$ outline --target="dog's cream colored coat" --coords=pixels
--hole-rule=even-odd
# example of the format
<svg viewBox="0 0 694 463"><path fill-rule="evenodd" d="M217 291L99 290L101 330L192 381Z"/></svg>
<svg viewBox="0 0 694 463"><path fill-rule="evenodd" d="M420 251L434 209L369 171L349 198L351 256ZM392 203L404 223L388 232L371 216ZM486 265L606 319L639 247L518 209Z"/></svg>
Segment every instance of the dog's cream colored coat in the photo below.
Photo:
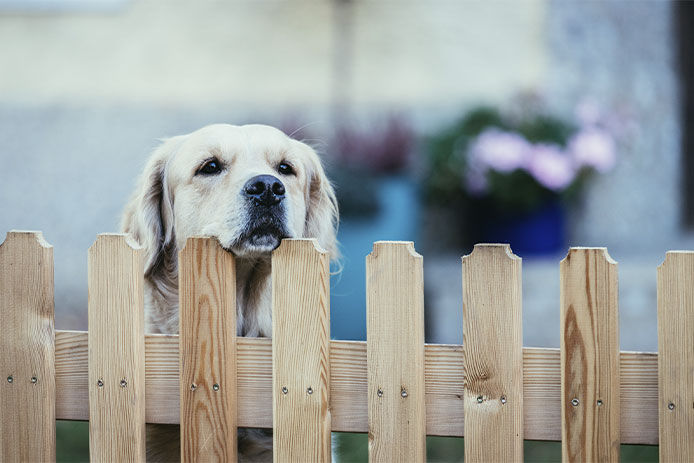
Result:
<svg viewBox="0 0 694 463"><path fill-rule="evenodd" d="M257 206L242 193L246 182L257 175L272 175L282 182L286 191L280 205L285 237L312 237L334 258L337 254L336 229L338 218L337 205L333 189L325 174L319 158L312 148L272 127L260 125L237 126L218 124L205 127L192 133L167 139L152 153L133 196L125 210L121 230L130 234L145 248L145 305L146 331L157 333L178 333L178 287L177 254L190 236L208 236L216 238L222 246L236 256L237 276L237 318L238 334L245 336L271 336L271 315L270 256L282 236L271 235L251 238L258 213ZM222 169L214 175L202 175L199 168L211 160L215 160ZM150 448L172 444L148 435L148 456L154 455ZM290 165L294 173L281 173L279 166L283 163ZM175 453L158 451L161 458L171 458ZM244 438L252 444L253 440L242 434L240 438L240 451ZM252 458L253 452L249 447L248 456Z"/></svg>

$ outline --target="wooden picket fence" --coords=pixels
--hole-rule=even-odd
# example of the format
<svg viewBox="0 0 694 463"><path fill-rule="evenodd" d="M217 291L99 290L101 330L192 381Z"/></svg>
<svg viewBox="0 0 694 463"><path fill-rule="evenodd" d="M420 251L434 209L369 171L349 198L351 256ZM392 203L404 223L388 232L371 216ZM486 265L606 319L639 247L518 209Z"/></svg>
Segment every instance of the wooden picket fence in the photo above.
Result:
<svg viewBox="0 0 694 463"><path fill-rule="evenodd" d="M143 251L123 235L101 234L88 252L89 332L53 330L53 251L38 232L10 232L0 250L0 461L50 461L55 459L55 420L89 420L91 458L95 461L143 461L145 457L145 423L180 423L183 461L236 460L237 427L274 428L274 461L330 461L331 431L368 432L371 462L424 461L426 435L465 436L464 459L470 462L523 460L523 439L561 440L563 461L619 461L619 443L659 444L662 462L694 462L694 252L669 252L657 271L659 353L619 352L617 267L604 248L572 248L560 265L561 349L522 347L521 298L521 260L505 245L478 245L462 262L464 345L424 345L423 259L409 242L377 242L367 260L367 342L329 340L329 261L312 240L285 240L272 256L273 339L236 337L234 257L208 238L191 238L180 254L180 335L143 334Z"/></svg>

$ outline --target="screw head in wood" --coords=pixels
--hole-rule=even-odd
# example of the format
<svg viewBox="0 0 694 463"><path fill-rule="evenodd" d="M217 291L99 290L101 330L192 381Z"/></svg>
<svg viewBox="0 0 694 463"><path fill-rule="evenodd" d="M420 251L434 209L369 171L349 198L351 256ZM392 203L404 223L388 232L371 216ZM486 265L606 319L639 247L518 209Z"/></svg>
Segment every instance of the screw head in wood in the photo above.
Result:
<svg viewBox="0 0 694 463"><path fill-rule="evenodd" d="M197 387L198 386L194 383L192 383L191 386L191 391L195 391Z"/></svg>
<svg viewBox="0 0 694 463"><path fill-rule="evenodd" d="M220 387L218 383L214 383L216 384L213 384L213 390L215 391L219 391Z"/></svg>
<svg viewBox="0 0 694 463"><path fill-rule="evenodd" d="M379 388L377 391L377 395L378 397L382 397L383 396L383 392L382 389Z"/></svg>
<svg viewBox="0 0 694 463"><path fill-rule="evenodd" d="M674 410L675 406L674 403L670 402L668 405L668 409L670 410Z"/></svg>
<svg viewBox="0 0 694 463"><path fill-rule="evenodd" d="M125 388L127 385L127 381L124 379L123 378L120 382L120 386L123 388Z"/></svg>
<svg viewBox="0 0 694 463"><path fill-rule="evenodd" d="M104 386L104 383L102 379L99 379L97 382L97 386L100 388Z"/></svg>
<svg viewBox="0 0 694 463"><path fill-rule="evenodd" d="M478 396L476 400L478 401L476 402L481 404L483 401L483 396L479 395L481 396Z"/></svg>
<svg viewBox="0 0 694 463"><path fill-rule="evenodd" d="M38 380L36 376L32 376L30 380L32 384L36 384Z"/></svg>
<svg viewBox="0 0 694 463"><path fill-rule="evenodd" d="M603 401L599 399L597 401L597 406L601 406L603 405Z"/></svg>
<svg viewBox="0 0 694 463"><path fill-rule="evenodd" d="M404 398L405 398L409 395L408 394L405 388L402 388L401 392L401 396Z"/></svg>
<svg viewBox="0 0 694 463"><path fill-rule="evenodd" d="M283 386L281 390L284 395L285 393L285 396L288 392L288 388L285 386Z"/></svg>
<svg viewBox="0 0 694 463"><path fill-rule="evenodd" d="M501 396L500 399L501 405L506 404L507 400L505 396Z"/></svg>
<svg viewBox="0 0 694 463"><path fill-rule="evenodd" d="M573 398L571 401L571 403L574 407L579 405L579 400L577 398Z"/></svg>
<svg viewBox="0 0 694 463"><path fill-rule="evenodd" d="M310 396L313 392L313 391L312 387L309 386L307 389L307 392Z"/></svg>
<svg viewBox="0 0 694 463"><path fill-rule="evenodd" d="M7 377L7 382L9 383L13 383L14 379L13 376L12 377L11 375Z"/></svg>

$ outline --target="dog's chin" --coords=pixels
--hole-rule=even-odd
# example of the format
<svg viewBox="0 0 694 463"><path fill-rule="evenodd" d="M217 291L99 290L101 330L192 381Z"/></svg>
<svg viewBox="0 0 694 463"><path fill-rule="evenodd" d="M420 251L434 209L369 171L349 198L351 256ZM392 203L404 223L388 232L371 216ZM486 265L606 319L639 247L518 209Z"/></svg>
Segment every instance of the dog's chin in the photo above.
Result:
<svg viewBox="0 0 694 463"><path fill-rule="evenodd" d="M230 246L225 248L238 257L250 257L254 258L268 256L280 245L283 238L288 238L288 235L278 230L268 230L261 229L251 231L238 239Z"/></svg>

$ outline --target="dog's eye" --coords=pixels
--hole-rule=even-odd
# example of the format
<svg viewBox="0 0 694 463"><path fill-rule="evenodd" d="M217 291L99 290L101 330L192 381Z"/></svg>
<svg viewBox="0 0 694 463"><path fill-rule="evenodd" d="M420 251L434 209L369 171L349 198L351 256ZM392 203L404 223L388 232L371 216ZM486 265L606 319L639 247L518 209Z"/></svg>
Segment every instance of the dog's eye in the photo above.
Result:
<svg viewBox="0 0 694 463"><path fill-rule="evenodd" d="M207 161L197 170L196 175L200 174L203 175L213 175L218 173L222 171L222 166L220 162L215 158L214 158Z"/></svg>
<svg viewBox="0 0 694 463"><path fill-rule="evenodd" d="M286 162L283 162L279 164L277 168L279 173L280 173L284 175L293 175L295 172L293 168L290 164Z"/></svg>

